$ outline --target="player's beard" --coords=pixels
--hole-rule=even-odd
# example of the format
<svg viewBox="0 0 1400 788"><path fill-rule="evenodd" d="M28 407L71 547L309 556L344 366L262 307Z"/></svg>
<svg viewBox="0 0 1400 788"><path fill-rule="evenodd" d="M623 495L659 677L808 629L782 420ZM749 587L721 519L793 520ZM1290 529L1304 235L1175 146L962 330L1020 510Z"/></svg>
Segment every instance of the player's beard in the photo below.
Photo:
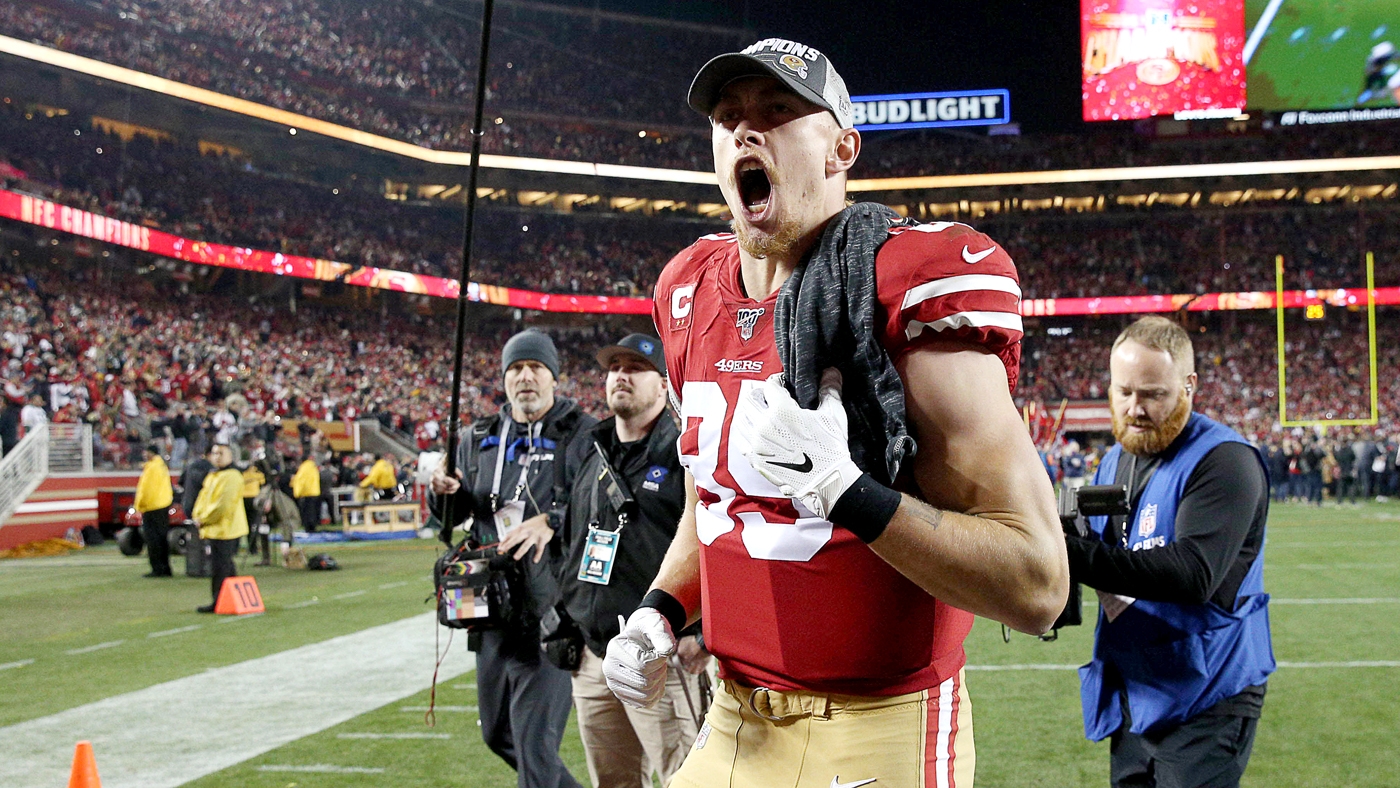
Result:
<svg viewBox="0 0 1400 788"><path fill-rule="evenodd" d="M801 227L797 222L789 220L780 221L775 232L771 233L758 230L735 218L731 225L741 249L752 257L759 258L766 258L775 254L783 254L796 245L802 235Z"/></svg>
<svg viewBox="0 0 1400 788"><path fill-rule="evenodd" d="M1126 451L1138 456L1154 456L1165 450L1178 436L1184 428L1191 414L1191 398L1182 389L1179 393L1177 402L1170 414L1158 426L1146 421L1124 420L1115 408L1111 408L1113 415L1113 434ZM1129 426L1147 427L1146 431L1139 433L1133 433L1128 430Z"/></svg>

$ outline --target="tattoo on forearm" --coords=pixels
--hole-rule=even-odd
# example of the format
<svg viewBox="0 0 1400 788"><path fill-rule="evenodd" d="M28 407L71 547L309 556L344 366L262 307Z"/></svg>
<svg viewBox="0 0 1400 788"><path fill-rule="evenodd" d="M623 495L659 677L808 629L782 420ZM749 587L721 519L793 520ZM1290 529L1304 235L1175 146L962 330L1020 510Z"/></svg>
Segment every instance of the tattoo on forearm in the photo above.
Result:
<svg viewBox="0 0 1400 788"><path fill-rule="evenodd" d="M915 505L913 511L914 516L929 525L931 530L937 530L941 525L943 517L943 511L911 496L908 496L909 500L913 501Z"/></svg>

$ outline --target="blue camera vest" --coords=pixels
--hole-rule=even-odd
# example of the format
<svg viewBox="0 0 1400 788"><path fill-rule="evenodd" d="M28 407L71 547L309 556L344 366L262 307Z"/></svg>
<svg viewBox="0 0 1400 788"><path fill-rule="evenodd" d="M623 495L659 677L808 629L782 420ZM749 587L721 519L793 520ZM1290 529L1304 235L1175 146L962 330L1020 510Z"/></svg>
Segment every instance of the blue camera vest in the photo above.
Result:
<svg viewBox="0 0 1400 788"><path fill-rule="evenodd" d="M1268 599L1262 580L1264 555L1262 546L1238 591L1236 611L1228 611L1211 602L1192 606L1139 599L1110 622L1101 609L1092 661L1079 669L1085 736L1094 742L1108 737L1122 725L1121 693L1126 692L1131 712L1130 733L1141 734L1155 727L1182 723L1248 687L1260 684L1275 670L1268 619ZM1142 493L1128 531L1128 547L1135 550L1159 548L1174 541L1177 506L1194 469L1211 450L1225 442L1248 443L1233 430L1199 414L1192 414L1180 438L1167 450ZM1122 448L1114 445L1097 470L1094 484L1113 484ZM1103 540L1108 517L1089 517L1091 531Z"/></svg>

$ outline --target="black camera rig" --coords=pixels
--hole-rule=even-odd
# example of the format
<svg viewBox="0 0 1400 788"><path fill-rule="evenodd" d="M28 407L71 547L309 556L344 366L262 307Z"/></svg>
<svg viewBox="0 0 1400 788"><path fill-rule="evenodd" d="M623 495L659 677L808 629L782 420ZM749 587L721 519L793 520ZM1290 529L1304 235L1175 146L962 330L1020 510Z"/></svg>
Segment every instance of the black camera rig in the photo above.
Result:
<svg viewBox="0 0 1400 788"><path fill-rule="evenodd" d="M1062 487L1058 502L1058 513L1064 532L1068 535L1087 536L1089 532L1087 518L1094 516L1113 516L1130 515L1132 510L1127 486L1121 484ZM1042 640L1051 641L1057 638L1058 630L1065 627L1082 625L1082 596L1080 584L1071 576L1069 595L1066 606L1052 626L1050 633L1040 636Z"/></svg>

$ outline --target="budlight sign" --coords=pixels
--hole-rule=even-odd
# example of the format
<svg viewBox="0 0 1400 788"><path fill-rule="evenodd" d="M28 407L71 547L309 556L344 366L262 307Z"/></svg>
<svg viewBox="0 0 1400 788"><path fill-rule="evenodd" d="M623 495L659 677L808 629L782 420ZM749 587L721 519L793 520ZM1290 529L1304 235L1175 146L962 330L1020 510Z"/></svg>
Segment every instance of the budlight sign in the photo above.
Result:
<svg viewBox="0 0 1400 788"><path fill-rule="evenodd" d="M1002 125L1010 122L1009 90L1003 89L920 93L852 97L853 123L859 131Z"/></svg>

